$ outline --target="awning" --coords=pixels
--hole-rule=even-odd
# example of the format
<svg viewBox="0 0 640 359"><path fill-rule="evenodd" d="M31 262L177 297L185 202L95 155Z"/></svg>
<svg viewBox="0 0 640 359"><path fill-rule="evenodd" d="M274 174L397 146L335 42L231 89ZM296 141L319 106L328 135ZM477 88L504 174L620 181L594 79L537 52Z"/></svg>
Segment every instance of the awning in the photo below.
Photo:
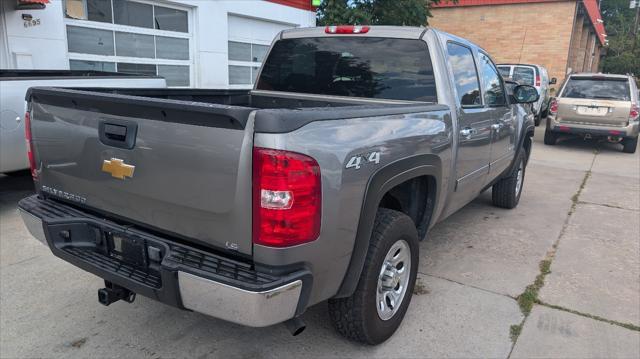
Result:
<svg viewBox="0 0 640 359"><path fill-rule="evenodd" d="M17 0L16 9L19 10L43 9L46 7L46 4L50 3L50 0Z"/></svg>

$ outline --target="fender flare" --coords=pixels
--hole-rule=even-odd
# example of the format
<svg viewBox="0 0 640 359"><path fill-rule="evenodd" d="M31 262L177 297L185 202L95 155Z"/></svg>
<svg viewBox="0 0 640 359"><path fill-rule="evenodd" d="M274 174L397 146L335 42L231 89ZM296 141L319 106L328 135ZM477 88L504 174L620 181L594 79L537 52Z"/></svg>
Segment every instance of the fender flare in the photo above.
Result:
<svg viewBox="0 0 640 359"><path fill-rule="evenodd" d="M432 213L438 208L438 201L440 193L442 165L441 160L438 156L431 154L418 155L402 159L389 164L376 171L370 178L366 187L350 262L340 287L334 298L347 297L353 294L358 284L363 268L369 246L370 239L378 207L385 193L394 187L410 179L422 176L432 176L435 180L435 193L429 195L434 199ZM429 223L437 217L430 213Z"/></svg>

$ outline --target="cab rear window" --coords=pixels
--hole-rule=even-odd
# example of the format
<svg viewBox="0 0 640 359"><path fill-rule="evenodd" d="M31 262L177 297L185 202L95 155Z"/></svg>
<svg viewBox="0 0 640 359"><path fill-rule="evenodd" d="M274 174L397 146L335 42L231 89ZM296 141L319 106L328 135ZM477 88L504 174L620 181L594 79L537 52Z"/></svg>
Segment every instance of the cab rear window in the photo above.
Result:
<svg viewBox="0 0 640 359"><path fill-rule="evenodd" d="M615 79L611 78L577 77L571 77L568 81L560 97L574 98L595 99L606 99L622 101L631 101L629 81L624 78Z"/></svg>
<svg viewBox="0 0 640 359"><path fill-rule="evenodd" d="M372 98L437 102L435 81L427 44L420 40L379 38L371 37L323 37L312 38L283 39L275 43L264 65L258 82L257 89L289 92Z"/></svg>

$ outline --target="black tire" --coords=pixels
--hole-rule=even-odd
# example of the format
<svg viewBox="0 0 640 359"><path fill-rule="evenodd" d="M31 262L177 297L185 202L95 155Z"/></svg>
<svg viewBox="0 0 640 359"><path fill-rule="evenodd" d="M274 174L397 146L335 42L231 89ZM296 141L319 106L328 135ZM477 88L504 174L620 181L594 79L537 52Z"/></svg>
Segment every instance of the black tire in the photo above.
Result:
<svg viewBox="0 0 640 359"><path fill-rule="evenodd" d="M404 317L411 300L417 275L418 263L419 242L416 228L411 218L400 212L380 207L376 217L367 255L359 282L355 291L350 297L330 299L328 303L330 317L337 331L342 335L352 340L371 345L382 343L394 334ZM410 251L411 262L407 287L401 300L400 308L387 320L382 320L376 307L376 296L378 283L383 263L387 254L393 245L400 240L406 241Z"/></svg>
<svg viewBox="0 0 640 359"><path fill-rule="evenodd" d="M519 154L512 171L508 176L501 179L492 187L492 202L494 206L509 209L513 209L518 205L524 184L526 164L526 156L524 148ZM518 188L518 172L522 171L520 184Z"/></svg>
<svg viewBox="0 0 640 359"><path fill-rule="evenodd" d="M545 130L544 137L544 144L547 145L554 145L557 143L558 135L548 130Z"/></svg>
<svg viewBox="0 0 640 359"><path fill-rule="evenodd" d="M624 138L622 142L623 148L623 152L628 153L635 153L637 148L638 140L637 136L636 138Z"/></svg>
<svg viewBox="0 0 640 359"><path fill-rule="evenodd" d="M542 115L541 112L536 115L535 114L534 120L534 124L536 127L540 125L542 119Z"/></svg>

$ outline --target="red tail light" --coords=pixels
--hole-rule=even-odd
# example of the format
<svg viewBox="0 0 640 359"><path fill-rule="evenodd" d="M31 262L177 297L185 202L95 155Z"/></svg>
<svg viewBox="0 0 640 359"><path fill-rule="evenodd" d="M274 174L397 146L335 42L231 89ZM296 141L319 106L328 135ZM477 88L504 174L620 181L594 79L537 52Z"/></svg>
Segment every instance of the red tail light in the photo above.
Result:
<svg viewBox="0 0 640 359"><path fill-rule="evenodd" d="M36 164L34 156L32 137L31 127L30 112L26 112L24 117L25 135L27 151L27 154L29 162L31 174L33 179L36 180L37 178Z"/></svg>
<svg viewBox="0 0 640 359"><path fill-rule="evenodd" d="M260 148L254 148L253 153L253 243L274 247L286 247L313 241L319 236L321 216L321 190L320 169L317 163L313 158L300 154L286 151Z"/></svg>
<svg viewBox="0 0 640 359"><path fill-rule="evenodd" d="M552 99L550 103L549 110L550 113L553 114L557 114L558 110L558 103L556 99Z"/></svg>
<svg viewBox="0 0 640 359"><path fill-rule="evenodd" d="M325 33L332 34L357 34L366 33L370 30L369 26L346 25L340 25L336 26L325 26Z"/></svg>
<svg viewBox="0 0 640 359"><path fill-rule="evenodd" d="M539 75L537 75L535 79L535 86L538 87L539 87L541 83L541 79Z"/></svg>
<svg viewBox="0 0 640 359"><path fill-rule="evenodd" d="M631 109L629 115L629 121L636 121L640 119L640 108L638 105L634 104L632 104Z"/></svg>

